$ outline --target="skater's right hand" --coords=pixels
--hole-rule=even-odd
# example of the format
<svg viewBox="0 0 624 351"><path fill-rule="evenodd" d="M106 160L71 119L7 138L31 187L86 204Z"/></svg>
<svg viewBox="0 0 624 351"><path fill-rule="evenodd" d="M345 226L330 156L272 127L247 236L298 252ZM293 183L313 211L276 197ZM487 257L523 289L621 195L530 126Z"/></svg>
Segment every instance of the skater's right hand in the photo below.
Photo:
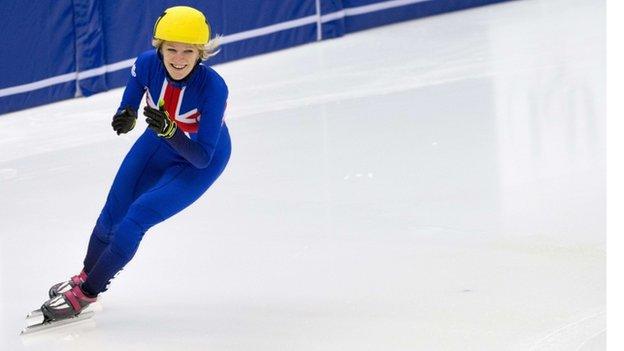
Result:
<svg viewBox="0 0 624 351"><path fill-rule="evenodd" d="M131 107L127 107L115 114L113 118L112 125L113 129L118 135L126 133L132 130L136 123L137 115L135 110Z"/></svg>

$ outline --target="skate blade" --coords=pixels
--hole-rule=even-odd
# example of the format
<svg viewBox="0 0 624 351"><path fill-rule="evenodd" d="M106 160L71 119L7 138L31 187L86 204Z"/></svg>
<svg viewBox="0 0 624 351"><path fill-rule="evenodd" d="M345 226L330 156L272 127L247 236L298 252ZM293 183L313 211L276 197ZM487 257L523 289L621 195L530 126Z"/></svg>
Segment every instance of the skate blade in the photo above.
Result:
<svg viewBox="0 0 624 351"><path fill-rule="evenodd" d="M78 315L70 318L57 321L46 321L41 313L40 320L33 324L27 325L20 333L20 335L27 335L42 331L54 329L64 326L71 325L78 323L82 321L89 320L96 313L93 311L84 311ZM30 320L33 321L37 317L31 317Z"/></svg>
<svg viewBox="0 0 624 351"><path fill-rule="evenodd" d="M101 312L103 309L103 305L98 301L96 301L85 308L82 313L93 311L94 312ZM26 318L27 320L43 318L43 315L41 309L37 309L27 314Z"/></svg>
<svg viewBox="0 0 624 351"><path fill-rule="evenodd" d="M36 310L32 311L26 316L27 321L29 319L39 318L42 317L42 311L39 309Z"/></svg>

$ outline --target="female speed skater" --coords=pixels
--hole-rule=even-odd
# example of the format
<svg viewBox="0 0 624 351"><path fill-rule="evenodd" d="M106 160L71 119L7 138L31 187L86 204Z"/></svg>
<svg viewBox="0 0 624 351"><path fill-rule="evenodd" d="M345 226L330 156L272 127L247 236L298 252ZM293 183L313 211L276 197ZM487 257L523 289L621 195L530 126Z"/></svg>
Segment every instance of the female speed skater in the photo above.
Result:
<svg viewBox="0 0 624 351"><path fill-rule="evenodd" d="M155 49L145 52L138 56L133 66L119 107L112 120L112 128L118 135L131 131L135 125L140 102L145 93L147 106L142 110L148 126L132 147L121 164L90 238L82 271L65 282L56 284L49 289L50 299L42 305L41 310L47 321L56 321L74 317L96 300L99 294L106 290L110 281L133 257L144 234L153 226L169 218L192 204L211 186L224 170L230 157L231 147L229 132L223 120L228 91L222 76L201 62L218 53L218 40L210 39L210 27L204 15L193 7L177 6L166 9L155 22L152 43Z"/></svg>

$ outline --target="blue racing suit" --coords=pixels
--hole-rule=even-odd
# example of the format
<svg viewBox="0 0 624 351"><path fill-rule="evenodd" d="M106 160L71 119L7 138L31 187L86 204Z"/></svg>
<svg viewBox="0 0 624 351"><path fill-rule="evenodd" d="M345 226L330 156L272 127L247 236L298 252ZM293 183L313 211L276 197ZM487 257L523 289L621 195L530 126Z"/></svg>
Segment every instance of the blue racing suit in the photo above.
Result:
<svg viewBox="0 0 624 351"><path fill-rule="evenodd" d="M212 68L199 63L183 81L174 81L168 76L160 54L154 49L140 55L133 66L118 111L128 107L138 110L141 99L145 94L147 104L156 109L160 100L164 100L165 109L179 127L171 139L160 138L152 129L147 128L132 147L121 164L90 238L87 254L84 260L84 270L89 275L82 287L87 294L96 295L105 290L109 282L133 257L145 232L153 226L176 214L196 201L215 181L223 171L229 160L231 149L230 137L223 119L228 93L226 83Z"/></svg>

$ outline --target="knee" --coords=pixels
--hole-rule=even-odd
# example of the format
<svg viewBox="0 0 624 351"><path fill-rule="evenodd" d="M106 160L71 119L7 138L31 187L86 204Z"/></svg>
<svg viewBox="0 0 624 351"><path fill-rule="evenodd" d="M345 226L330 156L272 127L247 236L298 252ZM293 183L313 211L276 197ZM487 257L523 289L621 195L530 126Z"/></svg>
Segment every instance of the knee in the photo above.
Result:
<svg viewBox="0 0 624 351"><path fill-rule="evenodd" d="M115 230L113 239L111 243L111 248L120 256L128 260L132 258L138 247L144 235L150 227L162 220L162 217L155 212L140 206L132 206L128 213Z"/></svg>
<svg viewBox="0 0 624 351"><path fill-rule="evenodd" d="M94 232L103 239L107 237L110 239L111 234L114 233L127 212L127 205L124 206L114 193L111 191L107 198L106 202L96 222L96 226Z"/></svg>
<svg viewBox="0 0 624 351"><path fill-rule="evenodd" d="M103 243L107 244L111 242L113 235L113 231L112 224L109 219L109 217L103 209L97 221L93 230L92 236L94 236Z"/></svg>
<svg viewBox="0 0 624 351"><path fill-rule="evenodd" d="M137 226L144 232L145 232L155 225L161 222L165 219L163 215L147 206L138 203L133 205L129 208L127 213L124 219L124 222L127 221L133 222Z"/></svg>
<svg viewBox="0 0 624 351"><path fill-rule="evenodd" d="M117 229L110 244L111 250L116 254L126 261L129 261L134 255L145 232L141 226L130 219L124 219Z"/></svg>

